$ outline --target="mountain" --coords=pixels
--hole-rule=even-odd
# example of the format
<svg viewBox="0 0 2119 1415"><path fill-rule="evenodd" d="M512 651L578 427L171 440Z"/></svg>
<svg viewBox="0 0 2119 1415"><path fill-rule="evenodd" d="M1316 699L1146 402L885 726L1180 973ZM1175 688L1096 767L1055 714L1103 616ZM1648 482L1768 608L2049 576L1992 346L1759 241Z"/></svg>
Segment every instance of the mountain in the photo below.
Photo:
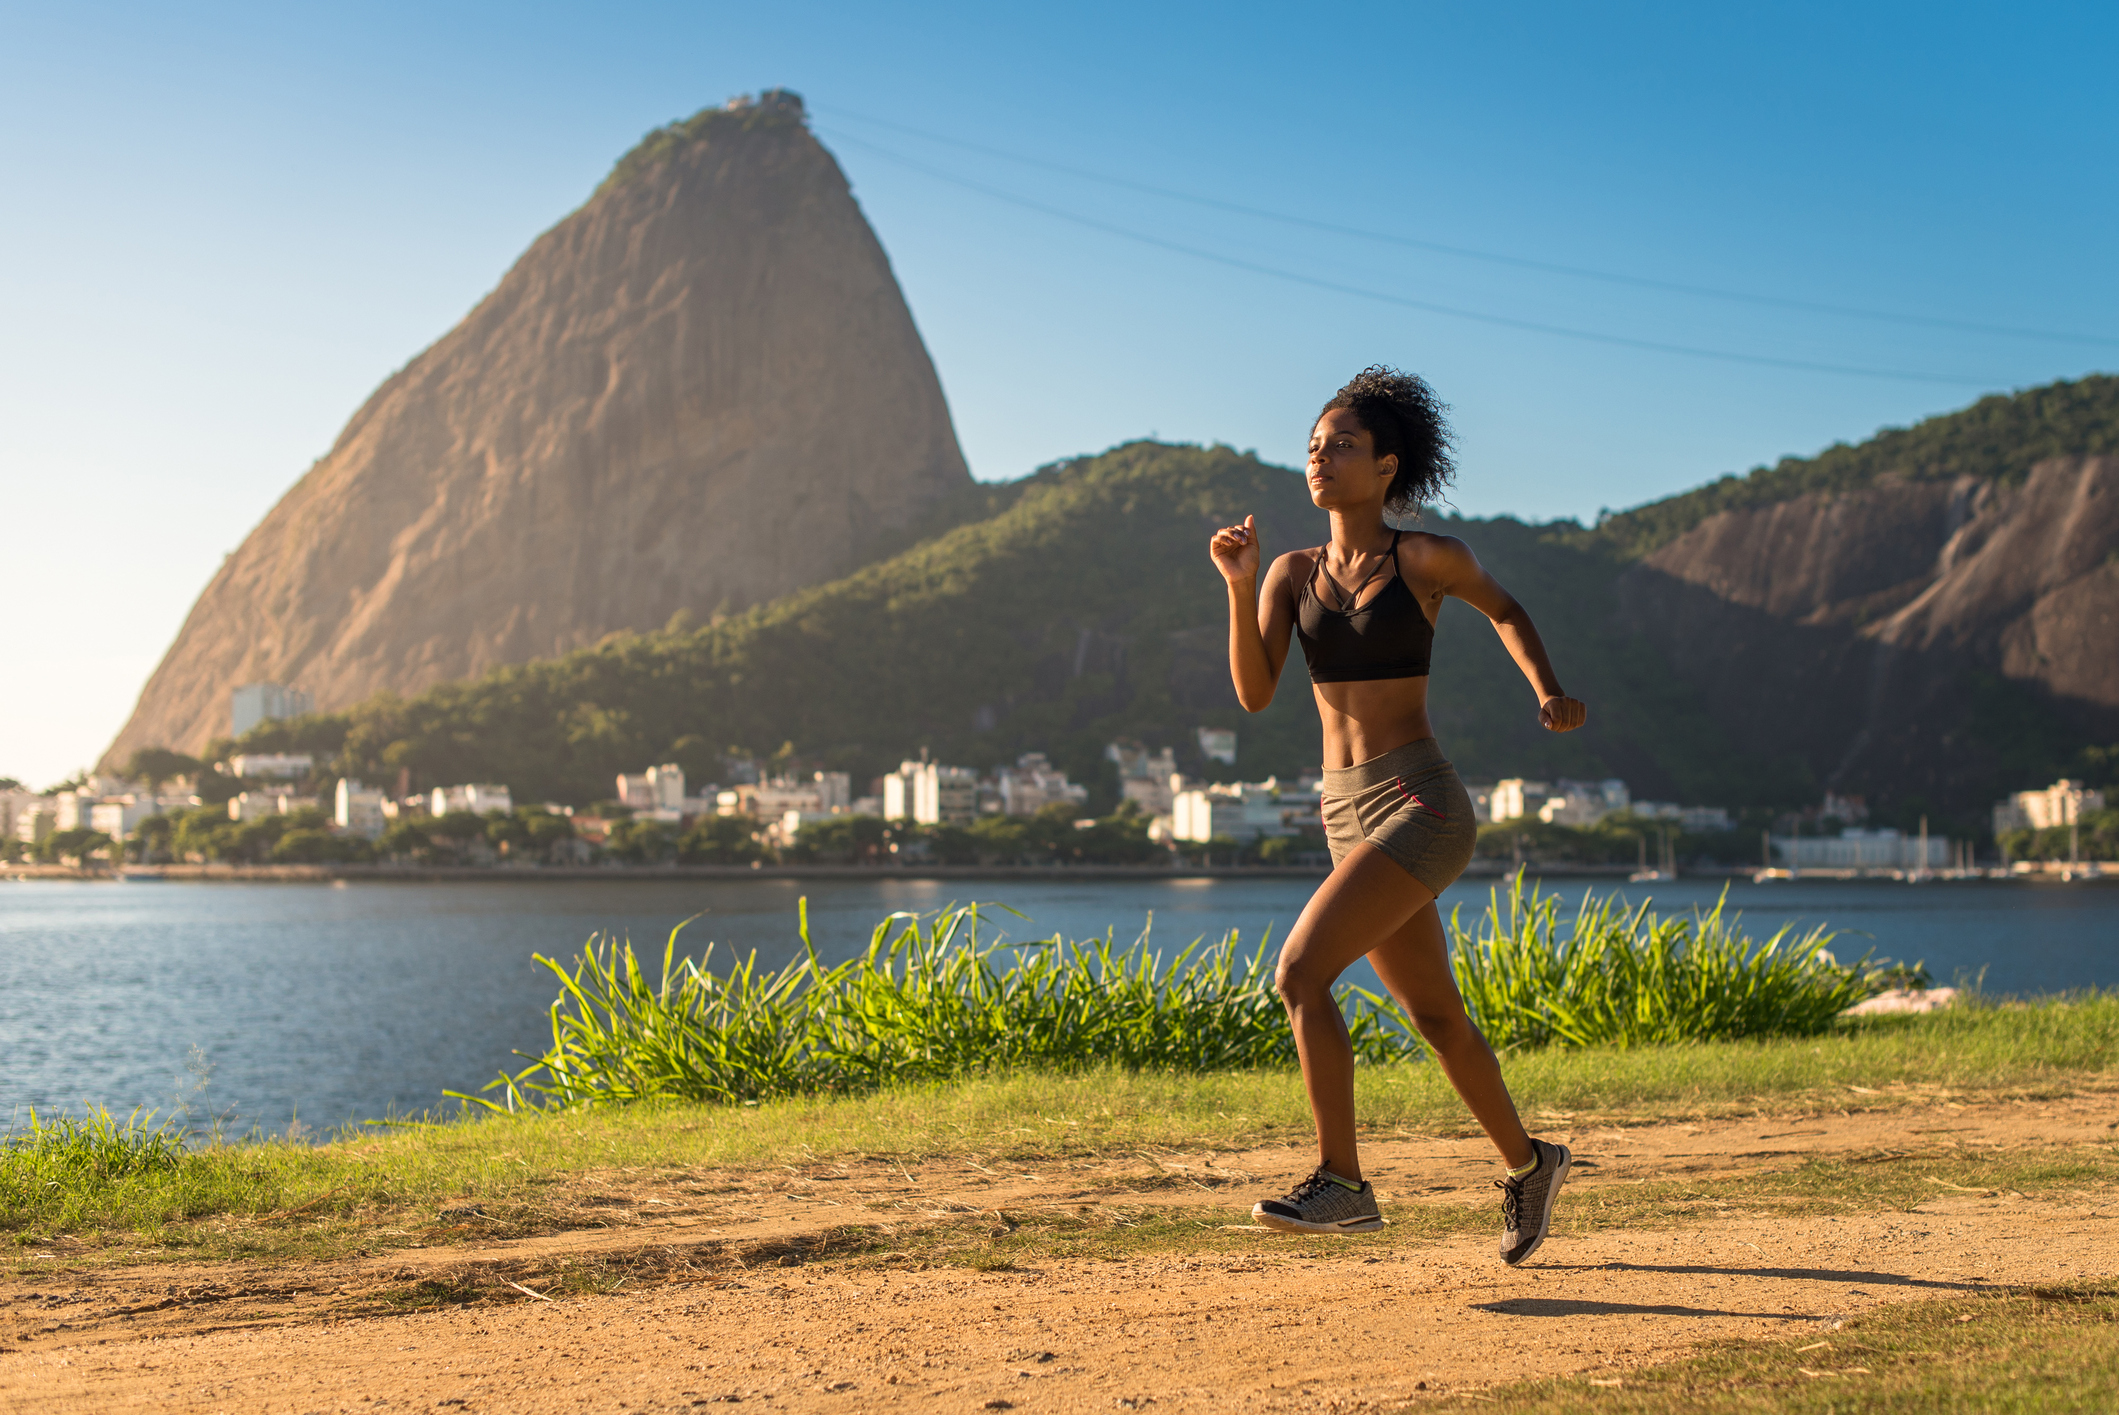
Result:
<svg viewBox="0 0 2119 1415"><path fill-rule="evenodd" d="M2119 378L2097 377L1995 398L1877 439L1704 488L1599 527L1606 543L1633 562L1620 574L1618 628L1647 640L1740 740L1759 751L1800 761L1819 784L1875 797L1963 805L2033 779L2066 759L2068 744L2119 740Z"/></svg>
<svg viewBox="0 0 2119 1415"><path fill-rule="evenodd" d="M806 128L800 98L778 90L656 131L625 157L587 203L540 237L461 323L383 384L211 580L103 761L109 767L144 745L195 750L226 729L230 689L260 679L299 685L328 713L385 693L410 695L507 665L564 654L617 632L661 628L674 614L723 615L835 578L902 544L971 485L935 373L891 271L838 166Z"/></svg>
<svg viewBox="0 0 2119 1415"><path fill-rule="evenodd" d="M1431 517L1427 528L1463 537L1537 619L1565 686L1592 705L1587 728L1558 738L1537 728L1532 697L1488 626L1462 604L1446 605L1437 636L1432 712L1449 754L1467 776L1622 775L1640 796L1747 807L1809 804L1825 786L1866 793L1886 820L1931 811L1969 831L1997 793L2052 779L2086 744L2119 741L2119 688L2110 647L2119 598L2119 521L2114 518L2119 379L2100 378L2029 391L1609 518L1601 526ZM1327 528L1296 474L1228 449L1139 443L1049 466L1018 482L962 488L935 502L934 533L906 551L704 627L619 635L579 651L253 733L255 748L309 746L356 775L508 781L520 798L584 802L608 796L613 773L674 758L697 780L717 779L726 749L796 754L865 777L924 747L943 760L982 767L1041 749L1080 779L1096 780L1102 745L1118 735L1176 747L1186 768L1203 772L1195 728L1235 727L1243 777L1315 766L1320 744L1298 654L1268 712L1243 714L1226 677L1224 594L1204 550L1210 528L1255 512L1268 554L1322 540Z"/></svg>
<svg viewBox="0 0 2119 1415"><path fill-rule="evenodd" d="M1046 468L1020 482L987 490L983 516L849 576L700 629L617 638L557 659L509 668L409 700L376 699L345 715L258 730L252 746L310 746L371 777L409 768L417 780L502 779L521 796L583 802L608 796L613 773L674 758L695 778L716 779L727 746L765 754L783 746L863 779L924 748L943 760L985 766L1044 750L1079 779L1096 780L1104 744L1119 735L1175 746L1188 769L1206 771L1193 734L1200 725L1237 728L1241 775L1292 774L1320 760L1317 720L1299 655L1293 656L1273 706L1255 718L1237 707L1226 670L1225 594L1204 549L1212 528L1256 513L1268 552L1321 542L1328 529L1297 474L1232 450L1140 443ZM1571 688L1600 706L1589 730L1557 738L1536 727L1536 701L1483 619L1459 605L1446 610L1436 648L1437 726L1468 773L1625 774L1639 789L1698 798L1747 789L1706 710L1673 685L1650 653L1609 630L1617 605L1612 561L1517 522L1434 521L1433 529L1463 534L1536 613Z"/></svg>

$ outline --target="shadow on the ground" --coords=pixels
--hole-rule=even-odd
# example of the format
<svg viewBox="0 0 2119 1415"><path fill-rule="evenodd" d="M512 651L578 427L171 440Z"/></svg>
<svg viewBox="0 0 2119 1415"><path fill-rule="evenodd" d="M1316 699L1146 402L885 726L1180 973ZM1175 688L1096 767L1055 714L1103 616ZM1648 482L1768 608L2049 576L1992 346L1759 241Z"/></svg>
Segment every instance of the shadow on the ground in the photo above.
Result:
<svg viewBox="0 0 2119 1415"><path fill-rule="evenodd" d="M1954 1291L1977 1291L1987 1287L1985 1283L1922 1279L1901 1274L1874 1271L1809 1268L1744 1267L1666 1264L1642 1264L1614 1261L1605 1263L1573 1265L1540 1265L1551 1270L1583 1272L1615 1271L1683 1275L1771 1278Z"/></svg>
<svg viewBox="0 0 2119 1415"><path fill-rule="evenodd" d="M1703 1318L1738 1318L1802 1322L1815 1321L1815 1314L1788 1311L1766 1312L1706 1308L1672 1304L1648 1304L1576 1299L1518 1298L1472 1305L1472 1309L1507 1315L1538 1317L1612 1316L1633 1314Z"/></svg>

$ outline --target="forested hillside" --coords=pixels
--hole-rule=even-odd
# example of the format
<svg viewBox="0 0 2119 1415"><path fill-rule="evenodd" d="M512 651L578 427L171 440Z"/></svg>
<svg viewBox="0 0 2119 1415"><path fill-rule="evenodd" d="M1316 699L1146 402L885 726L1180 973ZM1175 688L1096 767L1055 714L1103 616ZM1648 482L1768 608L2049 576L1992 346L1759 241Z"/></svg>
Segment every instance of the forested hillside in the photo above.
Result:
<svg viewBox="0 0 2119 1415"><path fill-rule="evenodd" d="M2076 381L2062 381L2009 395L1989 395L1968 407L1903 428L1886 429L1860 444L1839 443L1812 457L1784 457L1774 465L1755 468L1747 476L1726 475L1697 489L1610 516L1580 539L1608 546L1630 559L1652 552L1718 512L1772 505L1807 494L1852 492L1875 485L1879 480L1946 481L1962 476L2020 484L2034 465L2053 457L2119 454L2119 376L2095 375Z"/></svg>
<svg viewBox="0 0 2119 1415"><path fill-rule="evenodd" d="M2016 395L1614 518L1600 528L1435 517L1427 528L1463 537L1536 616L1567 688L1591 704L1589 727L1561 738L1537 729L1533 698L1485 622L1459 603L1445 607L1435 654L1433 717L1450 754L1468 777L1619 774L1642 796L1740 806L1812 803L1825 787L1866 792L1885 820L1931 812L1971 830L1995 794L2046 780L2110 737L2097 664L2111 661L2104 598L2119 587L2118 459L2093 455L2113 445L2119 379L2097 378ZM614 773L676 759L694 780L717 780L730 749L852 771L860 781L923 749L941 760L983 767L1040 749L1081 780L1099 781L1103 745L1117 736L1175 747L1188 771L1253 778L1314 767L1321 750L1298 654L1268 712L1244 715L1227 683L1223 588L1204 551L1210 528L1255 512L1268 554L1322 540L1326 528L1297 475L1228 449L1137 443L1048 467L1016 484L970 487L930 513L925 540L847 577L700 627L683 620L405 699L377 697L347 712L260 728L248 746L311 746L347 773L388 781L504 780L523 798L582 803L607 796ZM1200 725L1239 731L1237 767L1209 769L1194 745Z"/></svg>
<svg viewBox="0 0 2119 1415"><path fill-rule="evenodd" d="M249 745L306 745L332 754L341 770L386 780L406 766L418 782L488 778L510 783L521 797L583 802L608 795L613 773L675 758L694 779L714 779L729 747L764 755L782 749L865 778L924 748L942 760L982 766L1041 749L1082 779L1096 780L1104 744L1121 735L1174 746L1192 770L1206 770L1193 742L1200 725L1238 730L1240 775L1290 774L1318 763L1317 724L1298 654L1271 709L1253 717L1236 706L1225 666L1225 598L1204 548L1211 527L1256 513L1270 552L1320 542L1327 528L1295 474L1232 451L1142 443L1048 468L965 509L990 513L844 579L705 627L617 637L561 658L505 669L408 700L377 698L351 711L258 730ZM1464 536L1540 618L1570 688L1594 704L1591 728L1563 739L1537 729L1534 698L1484 621L1458 604L1446 611L1437 645L1435 715L1464 771L1476 774L1621 772L1644 790L1700 798L1756 790L1756 769L1730 754L1699 707L1671 685L1647 649L1612 636L1612 562L1515 521L1433 520L1430 528Z"/></svg>

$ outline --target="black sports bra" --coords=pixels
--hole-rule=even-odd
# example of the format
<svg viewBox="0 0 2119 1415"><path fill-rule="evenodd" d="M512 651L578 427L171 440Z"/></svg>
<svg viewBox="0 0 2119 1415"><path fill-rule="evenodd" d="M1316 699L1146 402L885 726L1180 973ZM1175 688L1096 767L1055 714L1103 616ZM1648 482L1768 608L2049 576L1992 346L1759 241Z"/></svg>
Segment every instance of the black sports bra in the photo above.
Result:
<svg viewBox="0 0 2119 1415"><path fill-rule="evenodd" d="M1398 532L1387 555L1393 578L1365 605L1359 597L1382 567L1381 562L1345 602L1359 606L1351 610L1328 609L1317 596L1313 585L1326 556L1323 546L1314 553L1312 570L1298 598L1297 635L1313 682L1366 681L1428 676L1434 630L1397 568Z"/></svg>

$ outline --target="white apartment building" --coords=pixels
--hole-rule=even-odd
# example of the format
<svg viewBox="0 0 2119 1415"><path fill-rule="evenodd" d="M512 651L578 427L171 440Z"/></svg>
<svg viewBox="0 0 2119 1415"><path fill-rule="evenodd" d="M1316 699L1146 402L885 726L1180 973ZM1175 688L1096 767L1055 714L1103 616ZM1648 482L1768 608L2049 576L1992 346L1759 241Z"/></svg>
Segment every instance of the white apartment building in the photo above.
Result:
<svg viewBox="0 0 2119 1415"><path fill-rule="evenodd" d="M313 711L313 702L309 695L297 689L278 684L261 682L241 686L233 690L231 696L231 737L239 738L262 722L306 715Z"/></svg>
<svg viewBox="0 0 2119 1415"><path fill-rule="evenodd" d="M150 796L124 798L96 803L90 809L88 824L114 841L123 842L145 820L160 813L160 805Z"/></svg>
<svg viewBox="0 0 2119 1415"><path fill-rule="evenodd" d="M1595 782L1584 782L1562 779L1537 812L1539 818L1547 823L1581 827L1594 825L1608 815L1628 809L1631 794L1622 780L1614 778Z"/></svg>
<svg viewBox="0 0 2119 1415"><path fill-rule="evenodd" d="M302 796L283 790L261 790L240 793L228 801L227 808L231 821L246 822L317 806L318 798Z"/></svg>
<svg viewBox="0 0 2119 1415"><path fill-rule="evenodd" d="M297 779L307 776L314 767L313 755L306 753L251 753L231 756L228 761L229 770L237 777L247 779Z"/></svg>
<svg viewBox="0 0 2119 1415"><path fill-rule="evenodd" d="M1545 823L1579 827L1593 825L1612 813L1628 809L1632 801L1624 781L1614 778L1592 783L1563 779L1553 783L1512 777L1495 783L1489 799L1489 819L1498 822L1534 816Z"/></svg>
<svg viewBox="0 0 2119 1415"><path fill-rule="evenodd" d="M969 768L943 766L937 763L907 760L894 772L883 777L883 813L886 819L910 819L921 824L948 824L969 826L978 814L979 781L977 773Z"/></svg>
<svg viewBox="0 0 2119 1415"><path fill-rule="evenodd" d="M17 802L12 815L12 831L14 838L31 845L40 844L57 829L57 809L52 797L33 796L27 802Z"/></svg>
<svg viewBox="0 0 2119 1415"><path fill-rule="evenodd" d="M913 817L920 823L966 826L972 823L977 813L978 775L973 769L923 763L914 780Z"/></svg>
<svg viewBox="0 0 2119 1415"><path fill-rule="evenodd" d="M919 763L906 762L897 770L887 774L881 780L882 798L882 815L889 820L906 820L912 818L915 793L913 784Z"/></svg>
<svg viewBox="0 0 2119 1415"><path fill-rule="evenodd" d="M758 784L743 784L717 792L715 811L721 815L751 815L763 821L776 822L791 811L817 817L848 813L851 805L851 779L848 773L818 771L807 780L788 777L774 778Z"/></svg>
<svg viewBox="0 0 2119 1415"><path fill-rule="evenodd" d="M1178 790L1173 801L1171 836L1177 840L1203 842L1218 837L1245 843L1263 837L1298 835L1300 827L1290 817L1316 816L1316 797L1300 792L1283 793L1276 779L1268 778L1264 783L1233 783Z"/></svg>
<svg viewBox="0 0 2119 1415"><path fill-rule="evenodd" d="M68 830L88 827L90 814L101 793L90 790L68 790L56 793L50 798L56 811L55 829Z"/></svg>
<svg viewBox="0 0 2119 1415"><path fill-rule="evenodd" d="M1200 727L1196 733L1199 747L1203 755L1209 759L1233 766L1237 760L1237 733L1232 729L1223 729Z"/></svg>
<svg viewBox="0 0 2119 1415"><path fill-rule="evenodd" d="M2076 823L2084 813L2105 809L2106 802L2103 792L2087 789L2079 780L2063 779L2046 788L2016 793L1993 807L1993 828L1996 834L2023 829L2048 829Z"/></svg>
<svg viewBox="0 0 2119 1415"><path fill-rule="evenodd" d="M1892 869L1943 868L1950 864L1952 842L1937 835L1926 838L1926 859L1922 859L1920 836L1907 836L1889 828L1873 830L1849 827L1836 836L1769 837L1773 852L1781 865L1798 869Z"/></svg>
<svg viewBox="0 0 2119 1415"><path fill-rule="evenodd" d="M1539 780L1509 778L1498 781L1492 789L1490 809L1491 819L1497 822L1517 819L1536 814L1551 793L1550 783Z"/></svg>
<svg viewBox="0 0 2119 1415"><path fill-rule="evenodd" d="M1087 799L1087 787L1069 782L1065 774L1051 767L1048 759L1043 753L1028 753L1020 757L1014 769L1004 768L997 773L997 805L1002 813L1018 816L1035 815L1049 804L1064 803L1083 809Z"/></svg>
<svg viewBox="0 0 2119 1415"><path fill-rule="evenodd" d="M616 778L616 800L634 812L637 817L675 823L689 817L715 813L718 796L695 797L688 794L684 770L673 762L651 766L644 773L621 773Z"/></svg>
<svg viewBox="0 0 2119 1415"><path fill-rule="evenodd" d="M333 819L340 830L361 835L370 840L378 838L386 828L388 818L385 809L388 798L384 791L366 786L358 780L341 778L335 787Z"/></svg>
<svg viewBox="0 0 2119 1415"><path fill-rule="evenodd" d="M813 773L812 783L819 796L822 810L828 813L847 813L853 809L852 782L851 773L819 770Z"/></svg>
<svg viewBox="0 0 2119 1415"><path fill-rule="evenodd" d="M18 824L24 814L45 803L46 798L25 789L0 790L0 838L9 839L18 838Z"/></svg>
<svg viewBox="0 0 2119 1415"><path fill-rule="evenodd" d="M460 785L434 788L430 794L429 812L437 818L454 811L467 811L481 815L495 810L511 812L513 807L510 789L506 785L473 783Z"/></svg>
<svg viewBox="0 0 2119 1415"><path fill-rule="evenodd" d="M1104 756L1119 768L1122 799L1131 802L1144 814L1152 818L1170 814L1175 791L1182 788L1173 750L1166 747L1152 754L1141 744L1115 741L1107 745Z"/></svg>
<svg viewBox="0 0 2119 1415"><path fill-rule="evenodd" d="M1134 804L1142 814L1152 817L1169 815L1173 807L1175 787L1172 782L1182 782L1182 776L1174 771L1155 778L1121 778L1121 798Z"/></svg>

